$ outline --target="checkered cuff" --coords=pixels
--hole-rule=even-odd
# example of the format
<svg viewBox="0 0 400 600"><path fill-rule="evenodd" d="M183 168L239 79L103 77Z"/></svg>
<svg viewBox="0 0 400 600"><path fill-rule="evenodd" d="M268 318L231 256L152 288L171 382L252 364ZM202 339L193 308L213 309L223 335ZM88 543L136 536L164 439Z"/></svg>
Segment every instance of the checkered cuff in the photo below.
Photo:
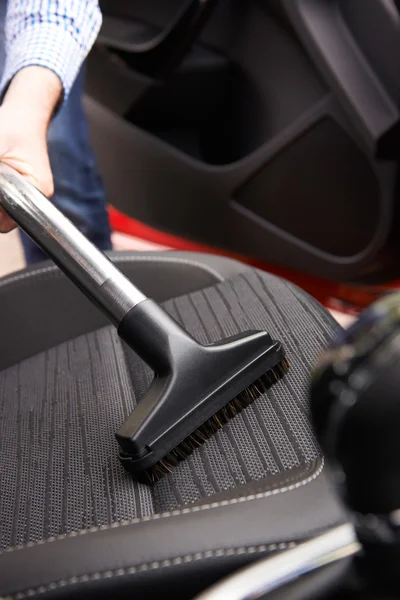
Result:
<svg viewBox="0 0 400 600"><path fill-rule="evenodd" d="M8 46L7 58L0 87L0 93L3 94L14 75L24 67L36 65L46 67L56 73L62 82L64 93L64 103L67 98L79 70L86 57L88 47L82 47L69 31L56 23L43 22L35 23L21 31ZM93 43L97 33L93 37Z"/></svg>

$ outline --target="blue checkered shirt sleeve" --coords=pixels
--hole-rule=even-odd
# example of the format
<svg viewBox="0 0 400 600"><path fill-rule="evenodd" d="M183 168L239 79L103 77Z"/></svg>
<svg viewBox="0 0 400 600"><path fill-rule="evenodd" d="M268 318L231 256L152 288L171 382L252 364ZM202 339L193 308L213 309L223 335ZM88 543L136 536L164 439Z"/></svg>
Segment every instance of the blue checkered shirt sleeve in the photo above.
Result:
<svg viewBox="0 0 400 600"><path fill-rule="evenodd" d="M2 93L12 78L19 70L27 66L38 65L46 67L55 72L61 80L64 90L64 99L67 97L79 70L94 42L98 34L102 19L100 9L97 0L8 0L5 29L6 39L6 62L0 87Z"/></svg>

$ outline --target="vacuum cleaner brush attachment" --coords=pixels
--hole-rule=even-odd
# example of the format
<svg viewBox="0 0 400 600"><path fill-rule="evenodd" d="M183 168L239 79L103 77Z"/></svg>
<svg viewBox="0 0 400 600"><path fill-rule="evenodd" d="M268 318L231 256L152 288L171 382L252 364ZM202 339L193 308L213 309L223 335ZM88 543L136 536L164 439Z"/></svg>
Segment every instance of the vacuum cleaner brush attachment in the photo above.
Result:
<svg viewBox="0 0 400 600"><path fill-rule="evenodd" d="M118 329L119 336L128 343L154 371L155 377L148 391L117 433L121 461L137 480L151 485L169 472L272 385L284 376L289 367L282 345L265 332L248 332L208 346L201 345L159 306L151 300L146 300L134 308L123 320Z"/></svg>

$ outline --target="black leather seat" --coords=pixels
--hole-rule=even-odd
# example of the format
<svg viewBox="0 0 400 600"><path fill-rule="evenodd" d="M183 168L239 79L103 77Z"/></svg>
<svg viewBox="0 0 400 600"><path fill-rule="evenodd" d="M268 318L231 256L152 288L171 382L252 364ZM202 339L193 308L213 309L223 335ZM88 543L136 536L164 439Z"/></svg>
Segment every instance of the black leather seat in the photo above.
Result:
<svg viewBox="0 0 400 600"><path fill-rule="evenodd" d="M202 342L212 341L250 327L267 329L284 343L291 363L290 374L169 475L151 488L133 482L119 465L114 433L141 395L151 376L140 360L121 344L115 330L50 262L0 280L0 597L84 598L167 597L189 598L216 580L260 556L283 549L342 522L345 518L333 495L324 472L324 464L310 426L307 393L310 371L318 354L339 328L327 311L305 293L285 281L230 260L212 256L178 253L113 254L118 266L148 295L159 301Z"/></svg>

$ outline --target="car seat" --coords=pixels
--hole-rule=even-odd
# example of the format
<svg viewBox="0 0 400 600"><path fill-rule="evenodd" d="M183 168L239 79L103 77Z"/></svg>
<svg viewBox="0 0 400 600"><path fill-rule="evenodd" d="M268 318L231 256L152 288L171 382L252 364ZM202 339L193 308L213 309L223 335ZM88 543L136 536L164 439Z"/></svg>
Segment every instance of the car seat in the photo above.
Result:
<svg viewBox="0 0 400 600"><path fill-rule="evenodd" d="M123 345L108 322L52 263L44 263L0 279L0 598L157 598L165 594L178 599L190 598L224 576L258 558L289 548L347 520L326 478L323 459L309 422L308 388L310 372L318 355L340 327L327 311L312 298L288 282L235 261L210 255L168 252L164 253L111 253L112 260L148 295L158 301L201 342L213 341L250 327L266 329L283 342L292 366L289 375L152 488L134 482L119 464L114 433L149 384L150 373L141 361Z"/></svg>

